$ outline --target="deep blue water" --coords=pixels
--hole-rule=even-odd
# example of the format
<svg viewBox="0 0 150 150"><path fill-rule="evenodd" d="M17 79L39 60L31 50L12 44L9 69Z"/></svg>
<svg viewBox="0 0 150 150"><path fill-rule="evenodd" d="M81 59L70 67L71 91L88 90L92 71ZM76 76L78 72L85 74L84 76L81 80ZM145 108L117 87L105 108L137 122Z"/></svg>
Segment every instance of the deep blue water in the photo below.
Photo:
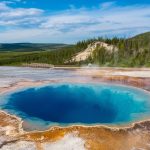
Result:
<svg viewBox="0 0 150 150"><path fill-rule="evenodd" d="M150 116L150 106L149 102L150 98L146 92L136 89L126 87L106 85L105 84L99 85L74 84L73 84L53 84L48 86L37 88L31 88L13 93L9 95L5 98L5 103L0 104L2 109L4 109L10 112L16 113L24 119L31 120L34 118L40 119L46 122L57 123L62 124L81 123L85 124L102 123L114 124L121 123L129 122L141 119L146 116Z"/></svg>

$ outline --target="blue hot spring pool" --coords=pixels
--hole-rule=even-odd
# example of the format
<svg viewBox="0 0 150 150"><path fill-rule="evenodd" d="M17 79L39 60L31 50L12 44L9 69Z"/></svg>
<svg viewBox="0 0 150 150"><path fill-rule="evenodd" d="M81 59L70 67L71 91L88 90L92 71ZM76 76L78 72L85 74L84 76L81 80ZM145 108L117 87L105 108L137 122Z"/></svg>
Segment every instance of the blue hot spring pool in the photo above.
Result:
<svg viewBox="0 0 150 150"><path fill-rule="evenodd" d="M35 122L35 124L42 123L45 125L52 125L56 124L59 125L82 124L121 124L132 122L146 118L150 117L150 97L148 93L144 91L135 88L104 84L94 85L96 84L53 84L40 87L25 89L11 93L3 97L0 104L0 108L4 110L17 115L27 121Z"/></svg>

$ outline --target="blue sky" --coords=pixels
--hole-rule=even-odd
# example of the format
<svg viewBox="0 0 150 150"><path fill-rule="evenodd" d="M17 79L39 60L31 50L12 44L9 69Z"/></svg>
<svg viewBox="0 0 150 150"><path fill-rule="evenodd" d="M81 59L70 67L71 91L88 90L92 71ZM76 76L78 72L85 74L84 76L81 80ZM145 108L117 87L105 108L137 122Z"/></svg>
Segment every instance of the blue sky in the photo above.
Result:
<svg viewBox="0 0 150 150"><path fill-rule="evenodd" d="M51 10L56 11L56 10L60 11L58 10L63 10L67 9L72 5L77 8L85 7L88 8L96 7L101 3L110 2L112 1L106 0L20 0L23 2L19 3L17 3L13 6L20 7L27 7L27 8L31 7L42 8L40 9ZM148 4L150 3L149 0L115 0L117 1L113 1L115 2L119 5L123 5L123 6L127 5L140 4Z"/></svg>
<svg viewBox="0 0 150 150"><path fill-rule="evenodd" d="M120 36L127 37L135 35L139 33L150 31L150 0L117 0L113 1L99 0L0 0L0 43L26 42L55 43L74 43L80 40L100 36L109 36L107 37Z"/></svg>

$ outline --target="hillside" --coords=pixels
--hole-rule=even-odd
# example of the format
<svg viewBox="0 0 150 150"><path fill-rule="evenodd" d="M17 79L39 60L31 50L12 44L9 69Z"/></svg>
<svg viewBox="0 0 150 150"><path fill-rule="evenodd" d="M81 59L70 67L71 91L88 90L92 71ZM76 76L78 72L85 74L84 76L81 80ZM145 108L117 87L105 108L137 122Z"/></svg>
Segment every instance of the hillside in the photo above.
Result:
<svg viewBox="0 0 150 150"><path fill-rule="evenodd" d="M142 48L150 48L150 32L145 32L147 33L140 34L131 38L127 39L130 41L137 42L139 43L139 47Z"/></svg>
<svg viewBox="0 0 150 150"><path fill-rule="evenodd" d="M72 57L71 61L73 62L77 62L84 61L89 58L89 57L93 55L93 51L94 52L96 48L101 47L102 47L106 49L110 52L112 52L114 49L114 51L118 51L118 48L116 46L105 43L105 42L98 41L90 44L89 44L85 50L80 52L75 55L77 56Z"/></svg>
<svg viewBox="0 0 150 150"><path fill-rule="evenodd" d="M70 58L81 50L81 49L76 46L69 45L64 47L63 47L53 50L41 51L35 51L21 52L17 52L13 51L9 52L5 51L6 52L0 52L0 66L8 65L19 66L25 63L45 63L49 64L60 65L64 64L65 60L71 59Z"/></svg>
<svg viewBox="0 0 150 150"><path fill-rule="evenodd" d="M135 36L129 39L139 40L140 42L140 40L145 41L143 40L150 41L150 32L145 32L147 33L143 33Z"/></svg>
<svg viewBox="0 0 150 150"><path fill-rule="evenodd" d="M94 64L101 66L122 67L150 67L150 32L148 32L128 39L120 38L102 38L102 37L81 41L74 45L54 44L30 44L20 43L19 46L15 44L1 45L1 49L5 47L5 51L0 51L0 65L21 65L25 63L41 63L57 65L88 65L89 63Z"/></svg>
<svg viewBox="0 0 150 150"><path fill-rule="evenodd" d="M135 67L144 66L150 66L150 32L147 32L128 39L126 39L120 38L122 39L116 38L109 39L99 38L94 40L96 41L91 40L91 42L89 42L90 40L87 41L88 44L86 49L85 50L80 52L74 56L72 57L70 62L79 63L84 63L88 64L89 63L96 64L102 66L117 66L128 67L132 67L137 66ZM84 40L83 43L85 42Z"/></svg>

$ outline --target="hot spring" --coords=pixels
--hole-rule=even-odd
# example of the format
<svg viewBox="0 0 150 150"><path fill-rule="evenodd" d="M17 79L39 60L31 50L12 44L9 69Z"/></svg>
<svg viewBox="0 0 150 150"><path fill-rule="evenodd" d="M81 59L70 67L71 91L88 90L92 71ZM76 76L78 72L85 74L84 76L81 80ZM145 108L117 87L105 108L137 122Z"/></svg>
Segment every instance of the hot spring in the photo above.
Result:
<svg viewBox="0 0 150 150"><path fill-rule="evenodd" d="M104 84L69 84L54 84L46 85L42 87L31 88L25 89L11 93L3 97L3 99L0 104L0 108L10 113L15 114L20 117L24 120L37 124L43 123L45 125L52 125L56 124L59 125L82 124L90 125L91 124L121 124L133 122L139 120L150 117L150 97L148 93L142 90L135 88L114 85Z"/></svg>

